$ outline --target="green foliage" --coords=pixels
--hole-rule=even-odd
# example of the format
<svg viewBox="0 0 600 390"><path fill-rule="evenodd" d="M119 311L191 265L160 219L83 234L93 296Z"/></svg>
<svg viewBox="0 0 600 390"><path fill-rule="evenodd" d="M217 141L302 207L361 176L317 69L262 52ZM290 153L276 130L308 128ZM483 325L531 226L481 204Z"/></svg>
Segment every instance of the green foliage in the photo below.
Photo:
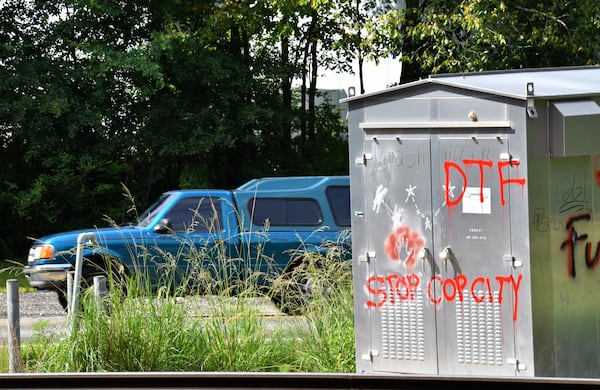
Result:
<svg viewBox="0 0 600 390"><path fill-rule="evenodd" d="M136 45L142 37L132 37L130 33L138 19L130 6L109 9L88 7L87 2L70 1L65 3L27 2L5 2L1 9L3 20L20 22L16 24L2 24L0 33L10 45L3 50L0 60L5 77L0 89L0 122L6 142L0 152L8 165L1 177L12 197L5 197L7 207L3 207L3 216L15 222L8 227L7 235L15 245L11 254L23 255L29 243L23 240L25 236L36 236L70 228L89 226L100 222L103 214L121 211L120 182L127 178L129 168L123 157L132 142L131 133L137 126L135 117L128 115L131 103L136 101L135 81L145 84L161 78L138 61L139 51L128 49Z"/></svg>
<svg viewBox="0 0 600 390"><path fill-rule="evenodd" d="M409 6L406 10L393 10L385 14L376 26L385 38L371 37L375 42L389 48L389 53L401 53L403 64L402 81L411 81L436 73L479 71L484 70L596 64L600 60L599 6L596 0L543 2L528 0L511 1L469 0L422 0L407 2Z"/></svg>

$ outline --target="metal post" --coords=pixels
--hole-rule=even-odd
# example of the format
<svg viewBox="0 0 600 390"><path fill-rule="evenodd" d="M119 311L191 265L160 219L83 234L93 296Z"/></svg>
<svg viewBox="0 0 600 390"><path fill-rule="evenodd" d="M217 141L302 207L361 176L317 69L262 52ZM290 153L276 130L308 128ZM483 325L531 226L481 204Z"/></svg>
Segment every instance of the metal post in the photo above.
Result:
<svg viewBox="0 0 600 390"><path fill-rule="evenodd" d="M70 303L70 309L69 313L71 318L71 335L75 328L77 315L77 309L79 302L79 297L81 286L81 282L83 262L83 249L85 244L89 241L95 241L95 234L92 232L78 234L77 242L76 259L75 272L72 291L72 300Z"/></svg>
<svg viewBox="0 0 600 390"><path fill-rule="evenodd" d="M71 305L73 294L73 288L75 271L70 271L68 272L67 273L67 291L66 295L67 301L67 307L66 309L68 313L71 309L70 305Z"/></svg>
<svg viewBox="0 0 600 390"><path fill-rule="evenodd" d="M18 282L16 279L10 279L6 281L7 295L8 338L9 360L9 373L15 373L22 371L20 348L20 324Z"/></svg>
<svg viewBox="0 0 600 390"><path fill-rule="evenodd" d="M102 275L97 275L99 276L94 276L93 280L94 296L96 304L100 307L105 306L105 299L107 295L108 291L106 277Z"/></svg>

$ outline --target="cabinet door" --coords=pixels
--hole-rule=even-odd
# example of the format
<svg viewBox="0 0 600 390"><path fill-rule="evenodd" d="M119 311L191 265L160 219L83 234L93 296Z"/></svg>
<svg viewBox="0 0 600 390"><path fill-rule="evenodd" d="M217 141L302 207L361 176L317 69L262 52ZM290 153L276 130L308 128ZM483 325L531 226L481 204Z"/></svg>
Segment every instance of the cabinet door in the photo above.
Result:
<svg viewBox="0 0 600 390"><path fill-rule="evenodd" d="M440 307L438 322L439 355L440 373L467 375L515 375L515 368L510 359L514 357L514 342L516 301L515 296L521 279L518 270L514 273L511 251L511 225L509 209L508 186L518 184L518 162L511 162L508 150L508 139L500 137L439 137L440 159L435 164L441 181L434 187L434 191L441 191L440 198L443 202L435 232L437 248L436 258L440 271L436 276L434 284L439 293L436 304Z"/></svg>
<svg viewBox="0 0 600 390"><path fill-rule="evenodd" d="M366 140L365 178L367 231L368 259L371 265L366 285L368 300L364 304L368 307L372 330L371 351L374 371L433 374L438 373L436 337L436 306L432 304L427 290L428 282L434 273L432 257L425 253L432 245L431 178L431 155L429 138L414 138L398 139L376 136Z"/></svg>

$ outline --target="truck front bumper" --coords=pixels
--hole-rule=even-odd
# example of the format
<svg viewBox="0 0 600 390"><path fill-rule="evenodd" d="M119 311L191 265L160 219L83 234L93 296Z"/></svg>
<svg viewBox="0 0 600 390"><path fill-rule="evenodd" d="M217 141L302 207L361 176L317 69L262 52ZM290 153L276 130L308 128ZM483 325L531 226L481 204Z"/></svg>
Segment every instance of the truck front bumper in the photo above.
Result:
<svg viewBox="0 0 600 390"><path fill-rule="evenodd" d="M47 289L56 289L66 286L67 277L67 273L72 270L72 266L68 264L47 264L43 265L31 265L25 266L23 271L28 280L29 284L33 287L40 290Z"/></svg>

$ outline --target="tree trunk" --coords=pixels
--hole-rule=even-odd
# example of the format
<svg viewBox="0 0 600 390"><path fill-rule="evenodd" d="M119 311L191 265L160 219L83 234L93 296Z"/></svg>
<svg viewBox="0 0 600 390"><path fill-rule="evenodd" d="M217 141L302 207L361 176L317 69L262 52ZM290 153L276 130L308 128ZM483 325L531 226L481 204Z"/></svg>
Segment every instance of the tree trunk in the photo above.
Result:
<svg viewBox="0 0 600 390"><path fill-rule="evenodd" d="M282 120L280 138L281 136L280 144L282 161L285 156L288 156L291 151L291 128L292 124L286 120ZM287 71L282 78L282 106L284 112L291 112L292 108L292 82L291 84L292 77L287 75ZM281 59L283 68L287 69L289 62L289 40L286 36L281 39Z"/></svg>
<svg viewBox="0 0 600 390"><path fill-rule="evenodd" d="M311 77L309 93L308 113L307 134L309 145L313 146L315 141L315 122L316 114L315 110L316 108L315 104L317 88L318 68L318 57L317 48L318 46L316 38L311 45Z"/></svg>

